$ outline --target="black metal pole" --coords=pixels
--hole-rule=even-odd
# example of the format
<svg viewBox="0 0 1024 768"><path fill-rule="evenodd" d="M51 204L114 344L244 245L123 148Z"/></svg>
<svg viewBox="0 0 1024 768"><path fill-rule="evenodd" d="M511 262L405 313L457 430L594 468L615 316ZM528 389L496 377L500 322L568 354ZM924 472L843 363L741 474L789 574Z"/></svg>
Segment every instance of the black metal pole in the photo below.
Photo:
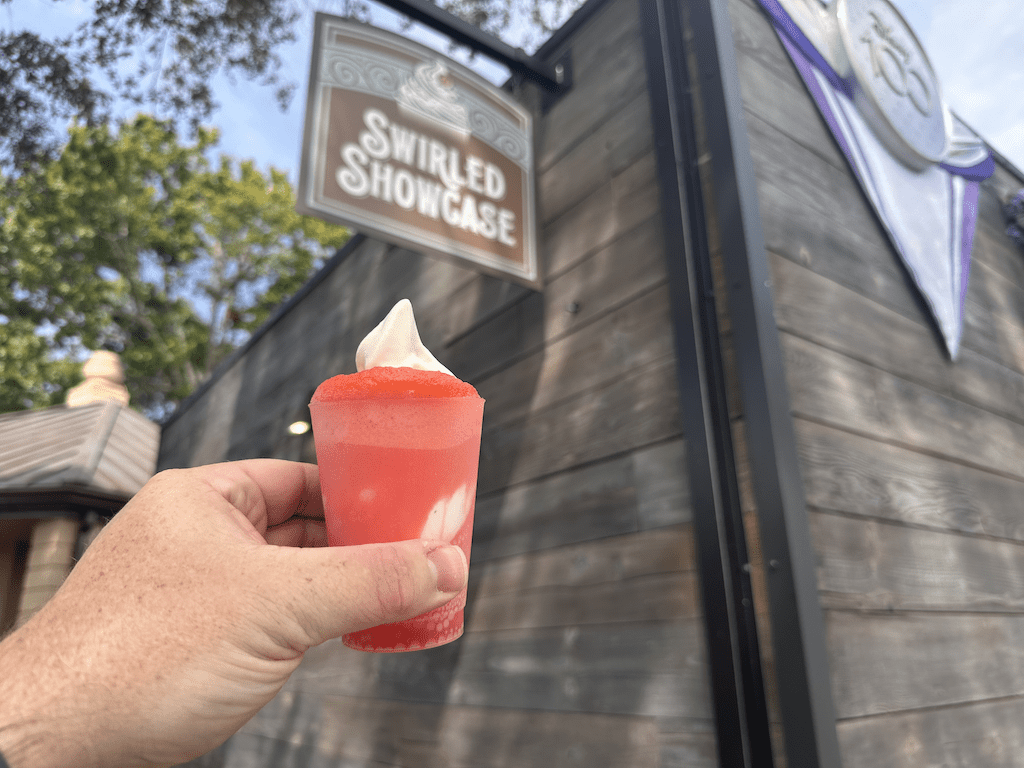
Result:
<svg viewBox="0 0 1024 768"><path fill-rule="evenodd" d="M720 765L732 768L771 768L773 760L753 601L737 479L714 293L709 236L698 161L694 105L685 53L684 30L678 3L668 0L639 0L659 173L681 410L687 450L696 543Z"/></svg>
<svg viewBox="0 0 1024 768"><path fill-rule="evenodd" d="M570 87L568 68L562 63L550 64L527 54L521 49L513 48L494 36L484 32L477 27L442 9L428 0L378 0L376 1L444 34L456 41L503 64L513 71L555 93L561 93Z"/></svg>
<svg viewBox="0 0 1024 768"><path fill-rule="evenodd" d="M751 481L758 513L763 557L766 564L775 671L789 768L836 768L841 766L824 626L817 588L815 552L811 541L779 334L775 321L770 270L761 226L755 175L748 140L730 17L726 0L672 0L686 3L700 81L702 106L708 137L709 163L718 217L733 342L746 432Z"/></svg>

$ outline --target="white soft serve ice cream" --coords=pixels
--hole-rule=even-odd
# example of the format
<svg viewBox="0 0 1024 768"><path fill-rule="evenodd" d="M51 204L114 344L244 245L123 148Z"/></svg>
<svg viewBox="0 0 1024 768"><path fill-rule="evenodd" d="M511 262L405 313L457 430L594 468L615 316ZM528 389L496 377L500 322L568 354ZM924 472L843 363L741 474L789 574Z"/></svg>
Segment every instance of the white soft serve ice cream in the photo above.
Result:
<svg viewBox="0 0 1024 768"><path fill-rule="evenodd" d="M376 367L402 367L453 374L435 358L429 350L422 344L415 321L412 305L408 299L401 299L384 318L361 342L356 353L356 364L359 372ZM421 538L452 541L468 515L473 501L468 487L462 485L451 497L439 499L434 505L420 534Z"/></svg>
<svg viewBox="0 0 1024 768"><path fill-rule="evenodd" d="M441 364L423 344L418 333L411 302L407 299L402 299L392 309L384 319L364 338L357 348L356 357L357 370L361 372L369 368L380 367L405 367L421 370L442 372L454 376L446 367Z"/></svg>

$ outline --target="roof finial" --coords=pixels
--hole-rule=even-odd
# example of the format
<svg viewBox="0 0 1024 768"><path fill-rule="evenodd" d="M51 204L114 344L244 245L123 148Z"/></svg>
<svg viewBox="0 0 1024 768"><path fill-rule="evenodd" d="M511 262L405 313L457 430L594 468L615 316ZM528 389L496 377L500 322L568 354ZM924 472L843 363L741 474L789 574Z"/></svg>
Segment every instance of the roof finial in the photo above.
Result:
<svg viewBox="0 0 1024 768"><path fill-rule="evenodd" d="M83 366L84 381L67 392L66 401L67 407L75 407L92 403L111 401L127 406L129 402L129 392L123 384L124 378L124 368L119 356L112 351L95 351Z"/></svg>

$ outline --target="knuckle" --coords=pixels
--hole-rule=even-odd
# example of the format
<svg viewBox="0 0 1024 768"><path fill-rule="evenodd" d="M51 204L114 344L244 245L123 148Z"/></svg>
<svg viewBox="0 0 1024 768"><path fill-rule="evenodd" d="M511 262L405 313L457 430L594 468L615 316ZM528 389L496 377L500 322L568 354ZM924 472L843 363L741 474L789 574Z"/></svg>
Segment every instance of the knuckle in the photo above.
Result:
<svg viewBox="0 0 1024 768"><path fill-rule="evenodd" d="M409 560L402 552L390 547L386 547L378 550L374 555L374 571L375 609L382 621L389 622L412 615L416 612L418 592L415 570Z"/></svg>
<svg viewBox="0 0 1024 768"><path fill-rule="evenodd" d="M167 493L174 492L186 481L188 470L182 469L164 469L152 476L145 484L138 494L141 498L155 498Z"/></svg>
<svg viewBox="0 0 1024 768"><path fill-rule="evenodd" d="M176 468L164 469L153 475L148 484L157 485L163 485L177 481L183 475L187 473L187 470Z"/></svg>

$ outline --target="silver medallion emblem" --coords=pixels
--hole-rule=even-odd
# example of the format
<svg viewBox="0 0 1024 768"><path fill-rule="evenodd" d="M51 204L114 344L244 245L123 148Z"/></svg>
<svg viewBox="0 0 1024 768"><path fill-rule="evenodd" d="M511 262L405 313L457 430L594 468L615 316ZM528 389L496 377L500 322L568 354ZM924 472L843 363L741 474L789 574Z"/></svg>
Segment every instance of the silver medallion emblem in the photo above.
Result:
<svg viewBox="0 0 1024 768"><path fill-rule="evenodd" d="M923 48L899 12L886 0L838 0L836 8L843 45L856 81L854 93L855 102L876 133L896 156L910 167L920 170L943 159L947 151L947 112L943 105L938 80Z"/></svg>

